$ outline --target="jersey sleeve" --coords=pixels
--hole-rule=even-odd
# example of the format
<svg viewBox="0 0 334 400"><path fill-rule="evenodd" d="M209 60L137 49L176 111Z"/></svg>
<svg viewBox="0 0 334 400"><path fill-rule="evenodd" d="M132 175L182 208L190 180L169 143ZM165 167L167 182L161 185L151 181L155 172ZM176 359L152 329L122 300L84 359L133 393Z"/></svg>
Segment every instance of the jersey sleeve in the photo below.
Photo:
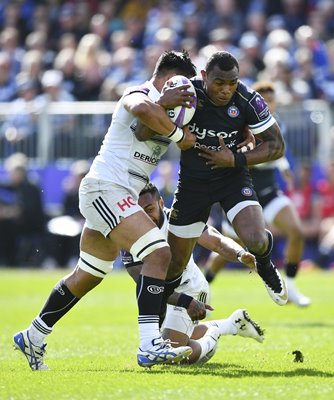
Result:
<svg viewBox="0 0 334 400"><path fill-rule="evenodd" d="M139 86L134 86L127 88L124 92L124 96L126 96L130 94L137 93L141 93L147 95L150 91L150 90L147 86L143 85L137 85Z"/></svg>
<svg viewBox="0 0 334 400"><path fill-rule="evenodd" d="M248 103L247 117L248 121L248 125L251 131L254 135L258 134L264 131L274 124L276 120L272 114L270 113L268 105L260 94L254 91L253 94Z"/></svg>

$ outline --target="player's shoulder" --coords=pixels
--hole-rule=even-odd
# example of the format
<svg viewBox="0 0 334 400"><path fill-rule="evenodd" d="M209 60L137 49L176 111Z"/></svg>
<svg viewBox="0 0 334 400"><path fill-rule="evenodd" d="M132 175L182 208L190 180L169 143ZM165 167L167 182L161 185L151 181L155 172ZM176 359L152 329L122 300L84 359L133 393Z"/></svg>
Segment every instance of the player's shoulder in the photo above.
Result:
<svg viewBox="0 0 334 400"><path fill-rule="evenodd" d="M146 95L148 95L152 89L151 84L150 86L149 82L147 82L137 85L131 86L125 89L124 94L124 96L135 93L142 93Z"/></svg>
<svg viewBox="0 0 334 400"><path fill-rule="evenodd" d="M236 91L238 95L241 100L240 101L244 103L245 107L250 110L251 113L255 114L257 118L261 121L269 119L271 115L269 108L262 96L256 91L241 81L239 81L237 91Z"/></svg>
<svg viewBox="0 0 334 400"><path fill-rule="evenodd" d="M204 89L204 82L201 76L198 75L190 79L190 80L193 84L195 88L195 89L203 91Z"/></svg>
<svg viewBox="0 0 334 400"><path fill-rule="evenodd" d="M243 82L244 81L239 80L238 83L238 85L236 91L237 95L242 99L247 102L249 102L256 94L255 90L250 87Z"/></svg>

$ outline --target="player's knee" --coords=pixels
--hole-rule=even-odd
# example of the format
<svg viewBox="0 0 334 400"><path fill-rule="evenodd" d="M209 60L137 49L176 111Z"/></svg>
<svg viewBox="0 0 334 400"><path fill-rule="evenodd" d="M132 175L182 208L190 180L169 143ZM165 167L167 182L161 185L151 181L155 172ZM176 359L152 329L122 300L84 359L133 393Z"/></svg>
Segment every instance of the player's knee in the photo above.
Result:
<svg viewBox="0 0 334 400"><path fill-rule="evenodd" d="M146 264L153 265L155 269L165 273L165 275L167 271L171 260L171 255L170 248L168 247L163 247L155 250L145 257L144 261L144 265Z"/></svg>
<svg viewBox="0 0 334 400"><path fill-rule="evenodd" d="M260 255L264 254L268 250L269 242L268 237L265 231L261 232L253 232L252 234L245 238L243 238L243 241L249 251L252 253Z"/></svg>
<svg viewBox="0 0 334 400"><path fill-rule="evenodd" d="M87 293L99 284L102 280L102 278L95 276L90 273L83 270L77 267L73 272L64 279L64 283L73 295L79 298L83 297Z"/></svg>

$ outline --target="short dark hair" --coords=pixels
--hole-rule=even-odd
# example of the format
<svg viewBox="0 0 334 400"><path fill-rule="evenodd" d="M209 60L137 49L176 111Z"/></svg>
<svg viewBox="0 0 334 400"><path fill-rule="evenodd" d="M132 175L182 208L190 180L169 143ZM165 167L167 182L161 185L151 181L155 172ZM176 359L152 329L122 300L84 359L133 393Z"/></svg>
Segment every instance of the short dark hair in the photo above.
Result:
<svg viewBox="0 0 334 400"><path fill-rule="evenodd" d="M226 71L231 71L235 66L239 72L239 64L236 58L230 53L226 51L217 51L211 55L206 64L205 70L207 74L217 65L221 70Z"/></svg>
<svg viewBox="0 0 334 400"><path fill-rule="evenodd" d="M149 193L153 196L158 200L159 200L161 196L159 191L153 182L148 182L142 190L140 191L139 196L143 195L147 193Z"/></svg>
<svg viewBox="0 0 334 400"><path fill-rule="evenodd" d="M192 62L187 51L183 50L182 52L179 52L172 50L162 53L157 62L153 75L162 75L167 73L173 71L178 74L183 75L190 78L196 75L196 67Z"/></svg>

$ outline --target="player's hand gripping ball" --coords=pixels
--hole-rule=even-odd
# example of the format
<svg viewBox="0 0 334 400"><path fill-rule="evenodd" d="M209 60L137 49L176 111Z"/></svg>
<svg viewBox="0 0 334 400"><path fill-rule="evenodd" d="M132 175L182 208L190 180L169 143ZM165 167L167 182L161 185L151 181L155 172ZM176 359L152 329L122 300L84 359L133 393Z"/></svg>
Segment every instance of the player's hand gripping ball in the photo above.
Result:
<svg viewBox="0 0 334 400"><path fill-rule="evenodd" d="M184 85L189 85L190 87L185 90L193 94L193 100L189 104L190 108L183 106L176 106L175 108L167 110L167 112L170 118L177 126L181 128L186 125L190 122L195 112L197 103L197 98L195 89L191 81L186 77L181 75L177 75L168 80L168 86L173 87Z"/></svg>

